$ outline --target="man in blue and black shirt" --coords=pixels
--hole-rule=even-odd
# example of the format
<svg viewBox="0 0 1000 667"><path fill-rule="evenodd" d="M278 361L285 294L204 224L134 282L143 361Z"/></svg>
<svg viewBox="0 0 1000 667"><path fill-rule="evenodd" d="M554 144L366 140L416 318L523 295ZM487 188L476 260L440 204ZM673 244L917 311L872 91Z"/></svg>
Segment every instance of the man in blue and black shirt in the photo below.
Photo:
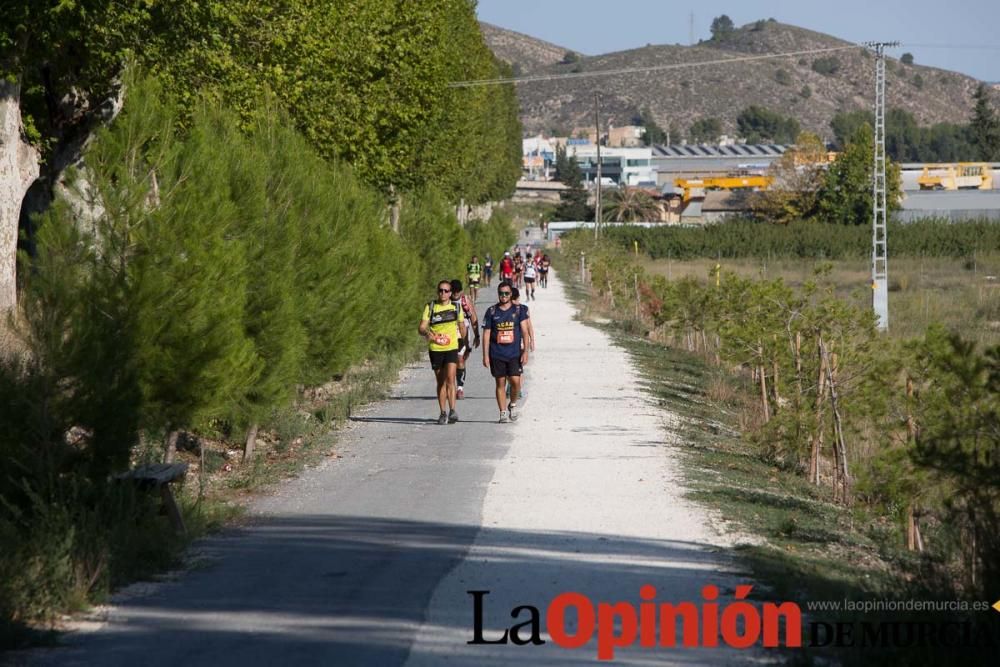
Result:
<svg viewBox="0 0 1000 667"><path fill-rule="evenodd" d="M499 302L487 309L483 319L483 365L488 368L495 379L497 404L500 410L500 424L516 420L506 397L506 384L509 380L511 384L511 396L518 397L520 390L522 368L528 362L528 346L522 346L522 340L527 339L529 314L527 306L515 307L512 303L512 285L508 282L502 282L498 288Z"/></svg>

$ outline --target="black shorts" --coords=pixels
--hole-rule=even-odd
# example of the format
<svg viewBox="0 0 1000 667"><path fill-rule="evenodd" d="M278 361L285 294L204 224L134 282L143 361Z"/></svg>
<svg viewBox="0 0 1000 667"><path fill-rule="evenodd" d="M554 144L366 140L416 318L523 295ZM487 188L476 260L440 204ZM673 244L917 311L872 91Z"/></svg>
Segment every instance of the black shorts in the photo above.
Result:
<svg viewBox="0 0 1000 667"><path fill-rule="evenodd" d="M469 282L469 286L472 287L478 287L480 283L479 279L472 280L474 279L470 279Z"/></svg>
<svg viewBox="0 0 1000 667"><path fill-rule="evenodd" d="M530 284L535 282L535 278L524 277L524 282Z"/></svg>
<svg viewBox="0 0 1000 667"><path fill-rule="evenodd" d="M453 350L443 351L437 351L429 350L429 356L432 369L437 370L443 367L445 364L458 363L459 352L457 348Z"/></svg>
<svg viewBox="0 0 1000 667"><path fill-rule="evenodd" d="M519 357L511 359L503 359L490 356L490 368L492 376L496 378L501 377L507 377L520 376L522 373L522 365Z"/></svg>

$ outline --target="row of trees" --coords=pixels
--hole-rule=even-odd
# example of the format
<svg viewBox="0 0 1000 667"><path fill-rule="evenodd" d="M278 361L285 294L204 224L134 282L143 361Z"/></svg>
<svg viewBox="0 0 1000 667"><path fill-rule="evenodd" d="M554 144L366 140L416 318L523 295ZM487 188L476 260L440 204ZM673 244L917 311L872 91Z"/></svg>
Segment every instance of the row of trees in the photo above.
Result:
<svg viewBox="0 0 1000 667"><path fill-rule="evenodd" d="M119 557L145 523L115 508L138 507L136 498L123 501L107 476L136 462L170 460L183 431L244 444L246 460L252 457L259 429L268 428L277 412L293 405L299 388L324 384L365 360L413 350L419 309L439 279L462 276L470 253L501 252L517 238L509 222L500 218L461 228L445 195L430 188L413 194L402 212L398 234L389 226L384 197L345 166L326 161L297 130L274 96L235 112L208 92L179 103L158 79L127 76L125 107L109 128L98 131L83 154L83 167L67 173L74 205L60 198L39 222L36 257L22 256L24 285L14 348L0 355L0 521L5 546L0 561L0 620L55 613L70 597L120 581ZM150 553L162 552L162 540L145 540Z"/></svg>
<svg viewBox="0 0 1000 667"><path fill-rule="evenodd" d="M579 233L564 236L563 252L571 258L585 251L594 296L624 319L638 319L668 336L672 344L703 355L708 361L737 371L757 398L753 414L743 419L747 436L769 462L800 472L818 486L829 486L832 498L846 505L860 502L899 525L899 541L912 549L931 552L950 577L957 571L963 591L974 596L988 595L1000 581L1000 485L994 471L1000 451L1000 345L984 351L954 335L932 326L919 340L896 341L877 336L871 309L852 306L837 296L823 266L801 289L793 289L780 280L754 280L726 273L703 280L689 278L673 281L647 275L624 249Z"/></svg>
<svg viewBox="0 0 1000 667"><path fill-rule="evenodd" d="M388 202L431 186L451 200L478 203L508 197L520 172L520 129L517 103L512 87L451 88L448 83L462 79L493 78L510 73L485 47L472 4L465 0L446 0L429 4L359 0L318 3L305 0L265 0L253 3L233 3L222 0L181 0L172 3L79 1L47 3L20 0L5 4L0 39L0 104L20 121L0 126L10 168L0 169L0 188L6 187L0 212L0 310L13 305L14 246L22 197L40 173L39 199L49 200L63 170L76 159L86 137L120 107L122 70L128 57L163 81L165 90L183 102L182 125L203 88L238 112L243 126L248 127L258 101L270 90L280 98L292 123L323 158L348 162L362 181L376 188Z"/></svg>
<svg viewBox="0 0 1000 667"><path fill-rule="evenodd" d="M796 258L826 260L857 259L871 256L871 228L866 225L839 226L815 221L795 221L785 225L763 225L755 221L736 219L717 224L695 227L667 225L648 228L634 227L610 227L603 234L628 251L637 242L642 250L653 258L680 260L703 258ZM959 225L944 219L925 219L905 224L890 222L888 232L892 242L892 252L894 257L936 257L971 258L984 253L1000 252L1000 226L988 220L969 221Z"/></svg>
<svg viewBox="0 0 1000 667"><path fill-rule="evenodd" d="M800 125L794 118L785 116L761 106L751 105L740 112L736 118L736 128L739 135L749 143L773 143L788 144L793 142L800 132ZM688 129L687 138L691 143L715 143L723 131L723 124L718 118L706 117L694 121ZM679 142L682 138L679 134L670 138Z"/></svg>
<svg viewBox="0 0 1000 667"><path fill-rule="evenodd" d="M900 162L1000 161L1000 121L989 89L981 84L974 95L975 103L972 116L967 123L939 123L929 126L919 126L912 113L898 108L890 109L886 115L886 149L888 157ZM861 125L874 125L874 117L870 111L839 112L831 121L835 147L839 150L845 146Z"/></svg>

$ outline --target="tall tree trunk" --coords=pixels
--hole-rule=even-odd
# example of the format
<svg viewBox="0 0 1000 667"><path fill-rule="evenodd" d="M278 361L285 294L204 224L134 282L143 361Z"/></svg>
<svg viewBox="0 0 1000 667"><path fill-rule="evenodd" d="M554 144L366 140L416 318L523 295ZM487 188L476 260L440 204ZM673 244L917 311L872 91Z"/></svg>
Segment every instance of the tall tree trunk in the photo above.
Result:
<svg viewBox="0 0 1000 667"><path fill-rule="evenodd" d="M253 460L258 432L258 424L254 423L249 430L246 436L242 462L246 463Z"/></svg>
<svg viewBox="0 0 1000 667"><path fill-rule="evenodd" d="M810 481L815 485L819 485L819 467L822 447L824 438L823 419L823 407L825 403L825 394L826 390L825 381L826 377L825 372L826 359L823 353L822 335L818 335L817 339L818 343L817 349L819 366L815 407L816 430L813 436L810 459Z"/></svg>
<svg viewBox="0 0 1000 667"><path fill-rule="evenodd" d="M40 175L40 152L23 140L23 125L20 107L20 84L0 77L0 314L10 311L16 306L16 260L19 220L22 202L30 186Z"/></svg>
<svg viewBox="0 0 1000 667"><path fill-rule="evenodd" d="M759 370L759 381L761 401L764 423L770 422L770 412L769 401L767 391L766 375L764 363L763 350L762 345L758 345L757 352L760 363L758 368Z"/></svg>
<svg viewBox="0 0 1000 667"><path fill-rule="evenodd" d="M834 443L834 461L836 472L836 478L835 500L839 494L840 500L846 505L848 501L851 483L848 466L844 433L839 407L839 399L837 390L836 377L837 364L836 355L831 355L828 349L824 346L824 355L827 361L826 366L829 395L834 419L835 438Z"/></svg>
<svg viewBox="0 0 1000 667"><path fill-rule="evenodd" d="M395 186L389 186L390 198L390 224L393 231L398 235L400 231L400 221L401 199L396 191Z"/></svg>
<svg viewBox="0 0 1000 667"><path fill-rule="evenodd" d="M165 463L173 463L176 454L177 444L179 437L180 430L170 430L167 435L166 442L164 460Z"/></svg>
<svg viewBox="0 0 1000 667"><path fill-rule="evenodd" d="M797 405L801 404L803 390L802 383L802 371L801 348L801 332L796 331L794 345L794 357L796 372L796 383L798 400Z"/></svg>

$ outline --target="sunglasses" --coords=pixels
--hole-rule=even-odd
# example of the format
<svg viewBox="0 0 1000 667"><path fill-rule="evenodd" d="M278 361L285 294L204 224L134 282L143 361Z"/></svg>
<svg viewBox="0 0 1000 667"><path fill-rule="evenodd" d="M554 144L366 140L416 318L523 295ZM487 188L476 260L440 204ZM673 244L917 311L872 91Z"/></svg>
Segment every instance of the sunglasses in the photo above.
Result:
<svg viewBox="0 0 1000 667"><path fill-rule="evenodd" d="M500 297L501 296L511 296L512 294L512 292L506 291L503 291L499 292Z"/></svg>
<svg viewBox="0 0 1000 667"><path fill-rule="evenodd" d="M438 291L438 293L451 293L452 291L451 289L447 289L439 288Z"/></svg>

